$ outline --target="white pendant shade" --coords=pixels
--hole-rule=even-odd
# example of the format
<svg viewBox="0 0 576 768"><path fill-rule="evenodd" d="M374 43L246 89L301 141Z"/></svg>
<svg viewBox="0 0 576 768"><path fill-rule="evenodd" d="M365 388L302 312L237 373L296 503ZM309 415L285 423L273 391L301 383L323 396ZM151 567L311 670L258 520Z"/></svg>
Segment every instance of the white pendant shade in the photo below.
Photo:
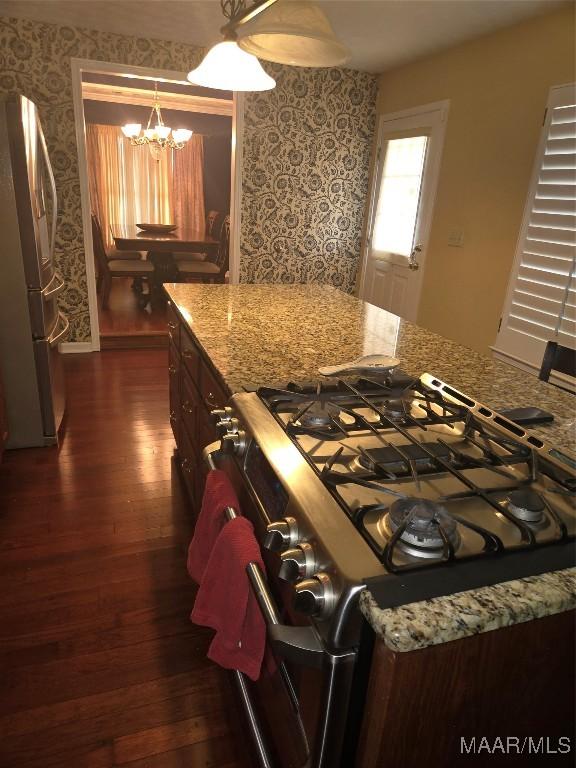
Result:
<svg viewBox="0 0 576 768"><path fill-rule="evenodd" d="M262 68L256 57L240 49L235 41L226 40L216 45L210 49L199 66L188 74L187 79L194 84L210 88L235 91L262 91L274 88L276 83Z"/></svg>
<svg viewBox="0 0 576 768"><path fill-rule="evenodd" d="M323 11L311 2L285 2L281 0L240 29L238 44L243 50L265 60L296 66L315 67L331 67L343 65L349 58L350 54L346 46L337 39L329 21Z"/></svg>

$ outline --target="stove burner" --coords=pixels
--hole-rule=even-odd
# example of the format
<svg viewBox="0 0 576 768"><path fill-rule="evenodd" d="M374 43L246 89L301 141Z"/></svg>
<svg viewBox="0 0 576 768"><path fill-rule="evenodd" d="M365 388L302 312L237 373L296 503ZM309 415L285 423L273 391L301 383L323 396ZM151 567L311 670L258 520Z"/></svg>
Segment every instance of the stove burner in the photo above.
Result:
<svg viewBox="0 0 576 768"><path fill-rule="evenodd" d="M441 504L427 499L413 498L405 498L393 502L386 516L385 522L391 533L396 532L401 526L405 526L399 539L410 554L421 557L437 557L441 555L445 545L441 533L440 528L452 544L456 548L459 542L459 536L456 522Z"/></svg>
<svg viewBox="0 0 576 768"><path fill-rule="evenodd" d="M332 426L335 420L337 420L340 414L340 409L330 403L312 402L308 408L303 413L301 412L297 419L293 422L299 426L310 429L317 429Z"/></svg>
<svg viewBox="0 0 576 768"><path fill-rule="evenodd" d="M386 400L381 403L376 403L377 406L384 415L393 422L403 422L406 417L407 409L405 407L405 401L399 398L392 398Z"/></svg>
<svg viewBox="0 0 576 768"><path fill-rule="evenodd" d="M529 488L519 488L510 492L507 501L507 509L513 516L528 523L539 523L544 517L545 505L539 494Z"/></svg>

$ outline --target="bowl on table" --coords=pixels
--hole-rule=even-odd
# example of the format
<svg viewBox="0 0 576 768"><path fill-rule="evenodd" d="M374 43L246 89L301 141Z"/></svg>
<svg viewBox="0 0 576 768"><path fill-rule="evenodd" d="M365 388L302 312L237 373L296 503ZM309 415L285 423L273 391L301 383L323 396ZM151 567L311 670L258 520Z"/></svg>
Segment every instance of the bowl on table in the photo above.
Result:
<svg viewBox="0 0 576 768"><path fill-rule="evenodd" d="M136 225L138 229L148 232L159 232L168 233L172 232L177 228L177 224L166 224L144 223L138 223Z"/></svg>

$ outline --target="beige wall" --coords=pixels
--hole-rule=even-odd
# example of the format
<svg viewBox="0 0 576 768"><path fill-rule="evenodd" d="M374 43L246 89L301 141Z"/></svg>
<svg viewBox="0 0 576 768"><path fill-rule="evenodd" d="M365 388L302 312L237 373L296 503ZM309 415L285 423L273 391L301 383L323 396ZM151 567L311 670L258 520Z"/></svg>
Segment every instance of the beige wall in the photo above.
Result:
<svg viewBox="0 0 576 768"><path fill-rule="evenodd" d="M571 6L483 37L380 76L378 113L386 113L444 99L450 99L450 108L424 280L418 323L465 345L486 352L495 339L522 216L549 88L575 80L574 11ZM462 248L447 246L448 235L451 229L463 229L465 240Z"/></svg>

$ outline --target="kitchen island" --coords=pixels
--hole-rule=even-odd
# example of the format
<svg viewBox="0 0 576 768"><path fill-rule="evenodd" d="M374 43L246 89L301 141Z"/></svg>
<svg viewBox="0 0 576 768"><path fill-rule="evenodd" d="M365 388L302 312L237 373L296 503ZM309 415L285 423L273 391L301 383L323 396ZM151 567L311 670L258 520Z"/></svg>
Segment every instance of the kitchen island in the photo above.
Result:
<svg viewBox="0 0 576 768"><path fill-rule="evenodd" d="M314 384L328 381L317 372L321 366L351 361L363 355L384 354L399 358L402 370L414 377L428 371L468 395L498 410L532 404L554 413L554 423L535 428L533 432L547 442L576 454L576 414L573 396L522 371L482 355L327 285L217 285L169 284L164 286L170 301L209 364L216 379L228 395L265 386L285 387L287 383ZM542 577L485 588L476 595L465 593L404 608L381 611L368 591L360 600L364 614L384 641L395 651L407 651L563 611L576 607L576 568Z"/></svg>
<svg viewBox="0 0 576 768"><path fill-rule="evenodd" d="M264 386L309 385L327 381L318 372L318 367L353 360L365 354L384 354L400 358L402 370L415 378L426 371L494 409L535 405L554 413L554 423L533 430L544 441L575 453L574 397L527 374L479 354L328 286L213 286L173 284L165 287L171 302L171 377L177 376L180 365L199 379L198 387L171 385L171 417L179 445L184 473L198 502L201 483L194 481L194 462L201 463L197 450L217 437L206 416L211 407L221 407L232 394ZM386 729L389 710L383 699L387 681L407 665L424 676L431 659L435 659L433 666L447 674L454 641L465 639L470 645L457 644L468 679L462 674L459 690L454 690L454 700L465 695L467 687L480 697L485 688L474 667L477 658L491 659L490 630L503 629L495 635L510 637L509 647L539 648L547 626L555 636L566 638L571 623L567 612L576 606L575 591L576 569L572 568L383 610L368 588L361 594L361 610L378 638L372 680L370 724L377 724L363 739L362 766L379 765L377 754L387 746L379 740ZM179 414L193 426L200 445L189 447L191 431L178 425ZM535 690L546 681L546 671L539 665L535 673ZM520 626L528 621L535 628L529 636ZM509 665L513 657L497 652L498 657ZM196 407L191 389L196 389L201 401ZM445 702L439 690L437 703L439 712ZM567 639L557 651L565 656ZM496 675L506 675L506 663Z"/></svg>

